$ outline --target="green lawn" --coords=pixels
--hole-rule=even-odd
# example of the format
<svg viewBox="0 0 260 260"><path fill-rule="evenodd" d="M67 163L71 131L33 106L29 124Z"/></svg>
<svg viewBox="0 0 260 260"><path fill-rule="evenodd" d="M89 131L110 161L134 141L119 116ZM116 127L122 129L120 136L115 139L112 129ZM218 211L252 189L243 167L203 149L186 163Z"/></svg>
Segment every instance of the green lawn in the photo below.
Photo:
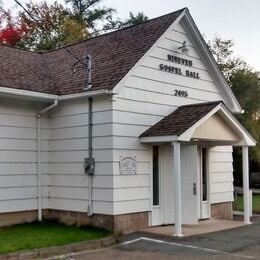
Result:
<svg viewBox="0 0 260 260"><path fill-rule="evenodd" d="M258 195L253 195L253 212L258 213L260 213L260 194L256 194ZM234 210L244 211L243 210L243 196L241 195L242 196L238 196L236 200L235 198L234 205Z"/></svg>
<svg viewBox="0 0 260 260"><path fill-rule="evenodd" d="M103 229L100 229L88 226L82 227L66 226L62 224L56 222L46 221L42 222L44 223L35 222L26 224L16 225L10 227L6 227L0 228L0 254L12 252L20 250L46 247L50 246L61 245L78 242L90 240L98 239L102 238L111 234L111 233Z"/></svg>

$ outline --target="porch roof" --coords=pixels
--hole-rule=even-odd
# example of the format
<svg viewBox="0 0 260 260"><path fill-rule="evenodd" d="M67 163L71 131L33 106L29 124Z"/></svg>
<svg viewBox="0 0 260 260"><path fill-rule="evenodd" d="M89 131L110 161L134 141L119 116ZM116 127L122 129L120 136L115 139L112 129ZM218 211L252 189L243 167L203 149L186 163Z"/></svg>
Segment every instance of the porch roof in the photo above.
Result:
<svg viewBox="0 0 260 260"><path fill-rule="evenodd" d="M256 142L252 136L247 131L236 119L226 107L222 101L215 101L213 102L209 102L187 105L181 106L171 113L152 126L140 135L140 141L144 143L164 142L181 141L190 142L194 138L198 135L196 131L207 121L217 115L223 123L220 123L220 130L228 131L238 137L237 140L228 139L222 138L222 143L232 145L240 145L255 146ZM208 137L206 133L204 138L200 133L199 139L206 141ZM207 141L213 141L213 138Z"/></svg>

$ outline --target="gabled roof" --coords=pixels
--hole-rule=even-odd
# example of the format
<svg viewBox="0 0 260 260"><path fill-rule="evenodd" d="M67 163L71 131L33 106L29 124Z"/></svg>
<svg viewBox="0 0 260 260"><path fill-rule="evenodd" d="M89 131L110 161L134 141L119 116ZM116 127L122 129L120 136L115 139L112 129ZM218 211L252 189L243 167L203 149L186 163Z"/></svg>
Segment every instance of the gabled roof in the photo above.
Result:
<svg viewBox="0 0 260 260"><path fill-rule="evenodd" d="M155 42L168 28L183 11L183 9L148 21L135 26L130 27L93 38L67 47L70 51L80 57L87 55L91 55L93 64L92 71L92 83L93 87L91 91L102 89L111 90L127 73ZM76 60L66 50L66 48L62 48L47 52L39 53L21 50L4 46L0 46L0 86L53 94L70 94L83 92L83 88L86 84L87 77L85 70L78 70L74 75L71 69Z"/></svg>
<svg viewBox="0 0 260 260"><path fill-rule="evenodd" d="M3 87L13 88L54 94L57 92L52 78L47 65L41 54L34 52L26 51L2 45L0 48L0 86Z"/></svg>
<svg viewBox="0 0 260 260"><path fill-rule="evenodd" d="M214 108L223 101L217 101L215 102L209 102L190 105L186 105L178 107L175 111L170 114L162 119L157 123L148 129L140 135L140 137L155 136L163 136L168 135L179 136L185 132L197 122L206 115Z"/></svg>
<svg viewBox="0 0 260 260"><path fill-rule="evenodd" d="M215 114L218 113L223 119L227 124L229 128L233 131L240 137L240 141L235 141L229 144L227 139L226 144L235 145L240 145L255 146L256 142L255 140L230 112L222 101L216 101L214 102L208 102L181 106L167 116L160 120L159 122L152 126L140 135L140 141L144 143L154 143L180 141L187 142L191 141L196 130L200 126ZM226 140L222 140L223 146Z"/></svg>

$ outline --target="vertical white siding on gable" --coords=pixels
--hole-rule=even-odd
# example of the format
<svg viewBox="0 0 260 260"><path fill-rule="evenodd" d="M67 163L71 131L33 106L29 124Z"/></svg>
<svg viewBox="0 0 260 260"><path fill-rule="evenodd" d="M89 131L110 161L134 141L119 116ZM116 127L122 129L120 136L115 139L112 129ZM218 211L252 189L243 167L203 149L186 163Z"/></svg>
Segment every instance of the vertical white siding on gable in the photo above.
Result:
<svg viewBox="0 0 260 260"><path fill-rule="evenodd" d="M49 205L50 209L55 209L84 212L87 212L89 200L89 176L85 174L83 164L84 158L88 157L88 98L84 98L76 100L62 102L49 116L49 125L48 130L49 134L48 143L49 160L48 165L49 187ZM112 123L111 98L94 98L93 105L93 155L95 159L95 174L93 178L93 209L94 213L113 214L113 187L112 170L113 166L112 149ZM105 194L102 190L106 190Z"/></svg>
<svg viewBox="0 0 260 260"><path fill-rule="evenodd" d="M147 145L141 144L138 136L161 119L175 110L179 106L184 105L219 100L223 100L219 90L196 51L188 36L180 24L172 26L151 49L137 64L135 68L130 71L127 77L119 88L118 93L113 103L113 139L114 183L114 214L120 214L141 211L147 211L151 210L151 203L150 176L152 168L151 146ZM121 176L119 170L120 156L136 156L137 160L137 174L130 176ZM213 197L213 202L220 201L230 201L232 190L232 180L228 179L225 185L225 190L221 193L215 179L212 185ZM160 64L164 64L179 68L185 73L186 69L192 71L199 72L200 79L195 79L162 71L158 68ZM166 59L168 54L175 55L192 61L194 66L190 67L170 62ZM190 48L188 56L177 51L185 39ZM189 96L187 98L175 96L175 89L187 91ZM231 160L230 156L232 152L226 152L230 161L226 162L230 167ZM218 165L213 164L212 169L215 167L219 172ZM141 187L144 192L140 192ZM127 192L129 188L132 192ZM223 195L226 191L227 196ZM230 176L230 172L226 174Z"/></svg>

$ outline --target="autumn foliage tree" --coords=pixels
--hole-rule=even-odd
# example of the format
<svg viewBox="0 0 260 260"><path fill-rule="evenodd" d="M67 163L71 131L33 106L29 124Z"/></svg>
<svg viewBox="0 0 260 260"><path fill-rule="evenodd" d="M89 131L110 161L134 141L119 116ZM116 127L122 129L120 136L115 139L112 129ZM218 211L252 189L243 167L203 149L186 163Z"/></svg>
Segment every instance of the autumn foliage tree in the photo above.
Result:
<svg viewBox="0 0 260 260"><path fill-rule="evenodd" d="M18 25L16 25L14 20L9 10L7 11L0 9L0 42L7 45L12 46L16 46L18 42L22 41L21 40L24 36L26 32L26 26L22 23Z"/></svg>
<svg viewBox="0 0 260 260"><path fill-rule="evenodd" d="M114 17L116 10L109 7L101 6L102 0L65 0L66 6L56 1L50 4L45 1L39 2L29 2L23 6L26 8L21 8L16 17L11 17L10 13L2 10L1 14L4 14L3 21L0 21L0 42L25 49L34 50L48 50L60 47L65 45L74 43L105 32L115 30L142 22L149 19L141 12L136 15L130 12L129 17L124 20ZM0 8L1 11L1 3Z"/></svg>
<svg viewBox="0 0 260 260"><path fill-rule="evenodd" d="M17 43L17 46L27 49L38 50L48 50L60 47L67 44L86 39L88 35L87 29L84 24L78 22L72 19L70 16L69 10L62 5L55 1L51 5L44 1L45 2L35 3L31 2L24 5L27 11L21 11L18 13L17 22L20 24L26 25L26 29L24 37Z"/></svg>

